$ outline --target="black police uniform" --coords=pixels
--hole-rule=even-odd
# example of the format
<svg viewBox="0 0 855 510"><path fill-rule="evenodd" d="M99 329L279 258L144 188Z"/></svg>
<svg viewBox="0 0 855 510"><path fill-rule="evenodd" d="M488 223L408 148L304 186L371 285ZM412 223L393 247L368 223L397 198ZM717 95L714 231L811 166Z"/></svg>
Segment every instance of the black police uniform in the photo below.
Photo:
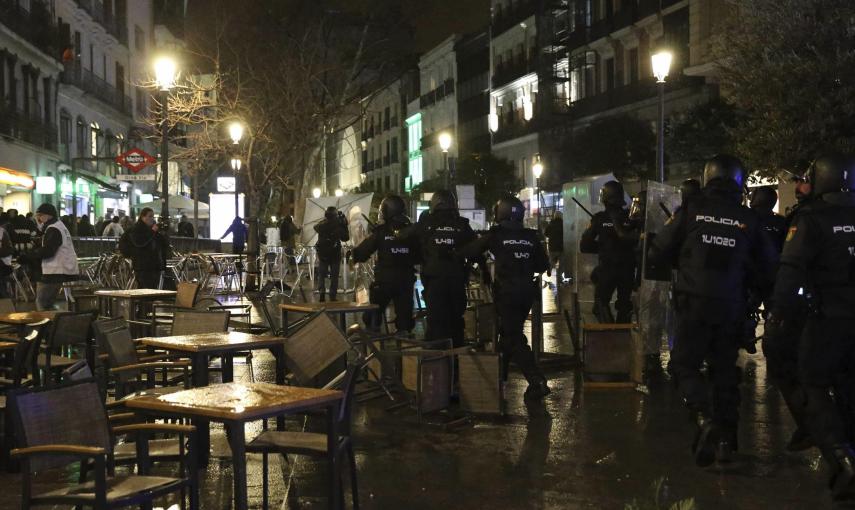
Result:
<svg viewBox="0 0 855 510"><path fill-rule="evenodd" d="M810 309L799 356L799 373L807 399L805 419L810 435L819 447L835 474L831 488L852 493L853 458L851 430L847 431L847 420L851 415L853 402L851 389L855 383L855 193L834 192L826 194L796 215L794 225L790 228L782 256L772 300L772 314L766 325L772 337L777 338L774 329L780 328L780 319L799 313L803 295L809 295ZM849 471L848 481L838 483L837 474L845 470ZM836 393L834 399L830 391L834 387L845 389Z"/></svg>
<svg viewBox="0 0 855 510"><path fill-rule="evenodd" d="M529 383L536 384L544 380L543 374L537 366L531 349L523 332L524 324L530 312L538 290L534 275L545 272L549 267L549 261L536 231L524 228L521 223L510 221L502 221L499 225L492 228L485 234L464 248L462 254L472 259L480 256L487 250L495 257L493 293L499 325L499 346L504 357L505 369L511 360L518 366Z"/></svg>
<svg viewBox="0 0 855 510"><path fill-rule="evenodd" d="M738 421L739 393L738 389L739 375L736 363L746 308L746 296L749 274L758 277L757 285L768 289L772 275L766 272L775 260L773 249L762 234L755 213L740 204L741 191L735 182L716 179L706 186L701 196L694 197L666 225L653 242L649 255L660 263L668 261L679 269L675 285L678 320L675 342L671 355L670 367L682 396L698 420L699 432L704 428L706 434L715 429L734 447ZM705 360L708 365L713 394L710 404L708 383L700 371ZM708 450L697 462L704 466L712 461ZM718 438L709 437L710 444ZM696 441L707 441L699 436Z"/></svg>
<svg viewBox="0 0 855 510"><path fill-rule="evenodd" d="M398 216L390 221L376 226L370 235L352 251L354 262L366 262L373 253L377 253L373 283L370 288L370 301L380 306L380 312L368 312L362 317L367 327L379 331L383 315L390 302L394 303L396 317L395 324L398 332L411 331L414 327L413 314L413 288L415 281L415 265L418 261L418 245L415 241L398 239L397 235L400 230L411 225L410 221L404 216Z"/></svg>
<svg viewBox="0 0 855 510"><path fill-rule="evenodd" d="M466 307L467 264L457 256L458 250L476 238L467 218L461 218L456 210L442 209L422 216L419 222L401 231L399 237L403 240L418 239L421 250L422 262L420 272L427 309L426 339L431 340L452 339L454 347L462 345L464 340L464 315Z"/></svg>
<svg viewBox="0 0 855 510"><path fill-rule="evenodd" d="M638 242L639 233L634 224L629 218L627 210L622 207L608 207L604 210L593 215L590 226L583 232L580 242L580 250L584 253L598 253L598 265L595 270L592 280L595 286L594 313L601 322L612 322L611 303L612 297L617 290L617 299L615 303L617 314L616 320L620 323L631 323L632 306L631 295L635 279L636 257L636 246Z"/></svg>
<svg viewBox="0 0 855 510"><path fill-rule="evenodd" d="M320 301L325 301L326 289L326 279L329 275L330 281L329 293L330 299L336 301L341 262L341 242L349 240L349 233L346 220L342 214L328 211L325 215L325 219L318 223L314 228L317 233L316 249L318 260L318 269L317 282L320 295Z"/></svg>

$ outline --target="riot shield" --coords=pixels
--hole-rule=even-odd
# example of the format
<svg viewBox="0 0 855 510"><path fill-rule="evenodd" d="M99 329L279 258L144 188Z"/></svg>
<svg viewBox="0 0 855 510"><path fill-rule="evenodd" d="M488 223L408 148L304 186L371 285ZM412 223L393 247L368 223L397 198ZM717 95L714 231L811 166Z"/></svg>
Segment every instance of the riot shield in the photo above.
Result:
<svg viewBox="0 0 855 510"><path fill-rule="evenodd" d="M599 201L600 190L605 183L616 179L612 173L573 181L564 184L562 192L563 196L564 212L563 218L564 226L564 267L569 269L573 292L577 293L583 322L598 322L594 317L592 312L594 300L594 286L591 280L592 273L597 264L597 255L580 253L579 246L581 235L590 224L591 215L603 209Z"/></svg>
<svg viewBox="0 0 855 510"><path fill-rule="evenodd" d="M643 274L637 295L637 311L639 324L644 341L645 354L658 354L663 340L670 337L668 323L671 308L671 268L654 268L648 263L646 255L650 243L680 205L680 193L678 188L650 180L647 186L645 212L645 231L642 262Z"/></svg>

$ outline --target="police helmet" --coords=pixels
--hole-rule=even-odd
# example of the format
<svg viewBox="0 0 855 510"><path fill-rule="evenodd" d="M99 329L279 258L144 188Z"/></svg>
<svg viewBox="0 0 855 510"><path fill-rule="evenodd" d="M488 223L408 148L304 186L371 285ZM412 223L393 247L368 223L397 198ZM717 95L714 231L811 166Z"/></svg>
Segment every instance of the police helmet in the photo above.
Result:
<svg viewBox="0 0 855 510"><path fill-rule="evenodd" d="M606 206L623 207L626 203L624 197L624 189L621 183L617 181L609 181L604 184L600 191L600 202Z"/></svg>
<svg viewBox="0 0 855 510"><path fill-rule="evenodd" d="M763 212L771 212L778 200L778 194L772 187L764 186L762 187L756 188L751 192L750 199L750 208Z"/></svg>
<svg viewBox="0 0 855 510"><path fill-rule="evenodd" d="M734 183L742 190L746 180L746 174L742 162L734 156L723 154L715 156L706 163L703 176L704 186L708 186L711 182L716 180L725 182L729 181Z"/></svg>
<svg viewBox="0 0 855 510"><path fill-rule="evenodd" d="M692 197L699 195L701 192L701 186L700 182L696 179L686 179L681 183L680 188L681 198L683 202L684 202Z"/></svg>
<svg viewBox="0 0 855 510"><path fill-rule="evenodd" d="M430 209L431 213L444 210L455 211L457 210L457 203L456 198L452 192L448 190L440 190L432 194L430 202Z"/></svg>
<svg viewBox="0 0 855 510"><path fill-rule="evenodd" d="M383 222L388 222L394 218L405 213L406 206L402 198L397 195L389 195L383 199L380 205L380 216Z"/></svg>
<svg viewBox="0 0 855 510"><path fill-rule="evenodd" d="M521 201L517 198L513 196L507 196L498 200L494 209L494 217L496 222L507 221L518 222L522 223L525 213L525 209Z"/></svg>
<svg viewBox="0 0 855 510"><path fill-rule="evenodd" d="M855 191L855 169L852 158L839 154L830 154L818 158L812 163L805 176L806 180L811 186L811 196L821 196L828 193L843 191Z"/></svg>

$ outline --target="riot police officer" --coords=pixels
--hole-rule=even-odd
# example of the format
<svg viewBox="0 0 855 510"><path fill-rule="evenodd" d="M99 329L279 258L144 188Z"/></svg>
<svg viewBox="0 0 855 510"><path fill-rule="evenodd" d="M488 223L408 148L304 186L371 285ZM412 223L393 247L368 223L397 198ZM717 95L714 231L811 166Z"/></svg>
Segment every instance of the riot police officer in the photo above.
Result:
<svg viewBox="0 0 855 510"><path fill-rule="evenodd" d="M398 239L397 235L400 230L412 225L406 214L406 207L402 197L395 195L389 195L383 199L380 205L380 224L374 227L370 235L352 250L354 262L365 262L376 252L377 256L374 274L375 279L369 290L371 302L379 305L379 312L366 312L362 318L369 330L379 330L382 318L388 305L392 302L395 308L395 324L398 332L410 332L413 328L413 288L415 281L415 265L418 261L418 248L416 242Z"/></svg>
<svg viewBox="0 0 855 510"><path fill-rule="evenodd" d="M583 232L580 242L580 250L584 253L598 253L598 263L591 278L595 286L594 313L600 322L614 322L611 310L611 298L617 290L617 298L615 305L618 323L631 323L632 306L631 293L633 288L636 263L635 249L639 239L639 232L630 220L625 205L623 185L616 181L606 182L600 192L600 200L606 209L593 215L590 226Z"/></svg>
<svg viewBox="0 0 855 510"><path fill-rule="evenodd" d="M846 429L852 404L852 389L855 384L855 253L855 164L851 158L838 155L830 155L818 159L809 170L807 178L811 185L812 203L797 214L793 225L789 228L772 298L772 310L765 326L771 344L779 337L778 333L790 316L798 313L802 305L802 296L808 296L810 310L799 354L799 373L806 397L805 420L811 437L819 447L831 471L830 487L836 499L855 496L855 454L853 450L851 432Z"/></svg>
<svg viewBox="0 0 855 510"><path fill-rule="evenodd" d="M693 451L698 466L706 466L715 461L717 453L724 462L736 447L739 401L737 357L746 308L746 291L751 283L768 290L773 275L763 273L774 260L773 249L761 233L756 215L741 203L746 174L740 161L733 156L719 155L707 162L704 171L704 188L701 195L692 198L666 225L653 242L649 255L660 262L670 261L678 270L675 286L678 321L670 366L680 393L690 410L697 427ZM700 371L705 360L708 364L709 384ZM749 274L758 277L756 282L746 281ZM710 383L712 387L712 402L709 397Z"/></svg>
<svg viewBox="0 0 855 510"><path fill-rule="evenodd" d="M417 239L420 246L422 261L420 272L427 309L426 339L431 340L452 339L454 347L462 345L464 338L464 315L466 306L467 262L460 259L457 251L476 238L467 218L459 216L456 198L450 191L441 190L434 193L430 201L429 214L423 215L416 224L402 230L398 235L401 240Z"/></svg>
<svg viewBox="0 0 855 510"><path fill-rule="evenodd" d="M773 209L778 200L777 192L771 188L766 186L757 188L751 193L750 200L750 208L756 212L759 218L761 229L768 236L778 252L782 251L787 228L787 219L775 213Z"/></svg>
<svg viewBox="0 0 855 510"><path fill-rule="evenodd" d="M462 254L473 260L488 251L495 257L493 292L499 325L499 344L503 357L505 378L510 360L519 367L529 384L524 397L531 399L539 399L551 392L543 374L536 364L532 351L523 332L523 328L538 292L535 276L549 269L549 261L536 231L523 227L524 205L515 197L509 196L499 200L494 209L494 220L498 223L485 234L465 247Z"/></svg>

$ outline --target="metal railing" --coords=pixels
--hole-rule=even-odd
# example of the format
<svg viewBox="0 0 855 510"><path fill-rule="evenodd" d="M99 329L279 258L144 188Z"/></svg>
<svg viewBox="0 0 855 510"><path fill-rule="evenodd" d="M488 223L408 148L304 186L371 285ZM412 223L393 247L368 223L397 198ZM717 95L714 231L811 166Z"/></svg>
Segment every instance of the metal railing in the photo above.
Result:
<svg viewBox="0 0 855 510"><path fill-rule="evenodd" d="M36 104L37 111L27 113L13 109L8 105L0 104L0 134L21 140L28 143L53 151L57 151L57 125L46 123L40 113L41 108Z"/></svg>
<svg viewBox="0 0 855 510"><path fill-rule="evenodd" d="M47 54L53 56L57 55L59 44L59 34L49 11L45 5L38 1L32 0L30 10L28 10L14 0L0 0L0 23L9 28L17 34Z"/></svg>
<svg viewBox="0 0 855 510"><path fill-rule="evenodd" d="M130 97L121 93L117 88L96 75L90 70L81 68L83 67L76 63L74 64L66 65L65 70L61 75L61 83L74 86L78 88L127 115L131 116L133 104Z"/></svg>

